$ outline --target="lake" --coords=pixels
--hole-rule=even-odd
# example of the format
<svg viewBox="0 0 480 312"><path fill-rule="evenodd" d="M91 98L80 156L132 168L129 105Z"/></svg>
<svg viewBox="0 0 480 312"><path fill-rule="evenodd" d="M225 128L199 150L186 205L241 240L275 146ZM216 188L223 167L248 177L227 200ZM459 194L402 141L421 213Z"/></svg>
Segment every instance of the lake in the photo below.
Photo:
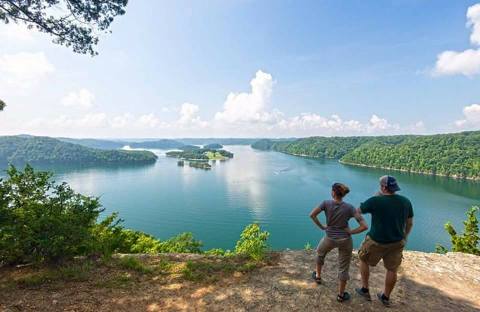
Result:
<svg viewBox="0 0 480 312"><path fill-rule="evenodd" d="M177 160L165 157L165 151L153 150L160 157L155 165L119 168L106 167L94 168L51 168L56 172L55 181L67 181L76 191L86 194L100 196L107 213L118 211L126 227L144 231L162 239L187 231L193 233L196 238L202 240L206 248L220 248L233 249L241 231L247 224L258 222L271 233L269 242L273 249L302 249L308 241L314 247L324 233L315 226L308 216L312 208L325 199L329 199L331 183L342 182L350 186L352 192L344 199L356 206L378 191L378 178L387 172L396 176L402 189L400 193L410 198L414 206L414 228L406 248L414 250L433 251L437 242L450 247L449 238L443 226L449 220L461 231L466 210L471 206L480 202L480 183L453 180L445 178L395 172L342 165L333 160L319 160L292 156L276 152L257 151L247 146L227 146L226 149L234 153L236 157L225 162L215 162L211 171L177 166ZM364 233L354 236L356 249L364 237ZM350 226L355 226L356 221L352 221Z"/></svg>

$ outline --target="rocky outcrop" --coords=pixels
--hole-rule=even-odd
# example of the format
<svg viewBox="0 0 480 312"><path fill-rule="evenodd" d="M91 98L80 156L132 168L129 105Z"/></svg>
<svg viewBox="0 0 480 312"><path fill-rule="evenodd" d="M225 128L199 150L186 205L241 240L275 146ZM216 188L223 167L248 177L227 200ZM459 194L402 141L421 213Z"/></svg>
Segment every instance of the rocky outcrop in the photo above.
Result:
<svg viewBox="0 0 480 312"><path fill-rule="evenodd" d="M352 300L347 303L336 303L337 274L336 269L336 253L332 252L327 257L323 275L324 285L316 285L310 278L314 265L314 251L284 251L278 253L276 263L247 273L234 273L211 283L199 282L162 280L160 276L136 277L134 286L125 288L99 287L91 287L93 282L71 282L58 287L43 287L36 289L3 289L0 293L0 310L11 311L23 310L34 311L384 311L385 309L376 299L368 303L354 294L354 287L361 285L358 267L358 257L354 254L351 270L352 279L347 288L352 294ZM398 282L392 297L391 311L480 311L480 257L458 253L438 254L406 251ZM384 269L381 264L371 270L371 288L373 294L383 287ZM175 259L195 261L204 257L197 255L175 255ZM103 279L100 273L97 279ZM146 256L154 258L159 256Z"/></svg>

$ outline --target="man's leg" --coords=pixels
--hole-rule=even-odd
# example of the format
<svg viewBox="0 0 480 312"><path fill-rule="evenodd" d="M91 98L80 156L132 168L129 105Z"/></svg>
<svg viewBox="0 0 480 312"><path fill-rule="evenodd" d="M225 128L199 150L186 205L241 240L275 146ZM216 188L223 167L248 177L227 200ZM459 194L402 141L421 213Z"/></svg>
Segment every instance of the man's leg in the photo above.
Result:
<svg viewBox="0 0 480 312"><path fill-rule="evenodd" d="M390 295L392 291L393 290L397 280L397 271L393 271L387 270L386 276L385 278L384 295L388 298L390 298Z"/></svg>
<svg viewBox="0 0 480 312"><path fill-rule="evenodd" d="M360 268L361 276L362 286L364 289L368 289L369 287L369 265L365 262L361 260L360 261Z"/></svg>

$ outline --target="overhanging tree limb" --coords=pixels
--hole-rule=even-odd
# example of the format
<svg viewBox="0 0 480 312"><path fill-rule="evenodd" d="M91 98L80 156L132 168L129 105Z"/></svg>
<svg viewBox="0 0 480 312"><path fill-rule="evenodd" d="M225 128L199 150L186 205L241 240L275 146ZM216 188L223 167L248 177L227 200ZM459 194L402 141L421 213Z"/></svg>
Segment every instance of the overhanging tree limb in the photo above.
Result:
<svg viewBox="0 0 480 312"><path fill-rule="evenodd" d="M54 43L70 47L77 53L95 55L98 53L93 48L98 42L98 36L102 33L107 33L109 28L115 17L124 14L128 0L0 0L0 21L7 23L11 22L22 23L26 25L30 28L35 28L39 31L52 35Z"/></svg>

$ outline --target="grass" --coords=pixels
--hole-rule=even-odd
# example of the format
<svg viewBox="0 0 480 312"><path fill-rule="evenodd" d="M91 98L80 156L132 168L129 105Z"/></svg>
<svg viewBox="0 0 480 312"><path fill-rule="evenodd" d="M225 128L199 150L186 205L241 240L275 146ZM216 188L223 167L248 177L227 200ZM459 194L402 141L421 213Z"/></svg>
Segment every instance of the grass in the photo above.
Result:
<svg viewBox="0 0 480 312"><path fill-rule="evenodd" d="M131 288L134 284L134 280L133 278L130 274L124 273L115 276L109 279L99 281L95 283L95 286L99 288L108 288L112 289L119 288L124 288L122 289Z"/></svg>
<svg viewBox="0 0 480 312"><path fill-rule="evenodd" d="M227 158L225 157L219 153L217 152L208 151L205 155L210 159L208 160L223 160Z"/></svg>
<svg viewBox="0 0 480 312"><path fill-rule="evenodd" d="M34 288L46 284L59 281L66 282L76 282L88 280L90 273L92 269L92 263L88 261L78 263L72 263L62 266L54 268L50 267L43 268L29 274L22 276L15 281L17 285L21 287Z"/></svg>
<svg viewBox="0 0 480 312"><path fill-rule="evenodd" d="M125 257L123 257L118 260L118 265L119 267L124 269L136 271L136 272L146 274L150 274L154 272L154 270L150 267L146 265L139 260L135 257L129 256Z"/></svg>
<svg viewBox="0 0 480 312"><path fill-rule="evenodd" d="M88 282L88 287L109 288L128 288L137 287L142 283L178 281L188 281L206 283L212 283L231 276L236 272L247 273L267 263L253 261L241 256L216 256L212 255L193 260L185 260L160 256L143 259L136 257L128 256L95 262L86 260L74 261L57 267L45 266L36 266L21 268L4 268L0 273L0 291L18 287L36 289L45 285L62 288L68 282Z"/></svg>

